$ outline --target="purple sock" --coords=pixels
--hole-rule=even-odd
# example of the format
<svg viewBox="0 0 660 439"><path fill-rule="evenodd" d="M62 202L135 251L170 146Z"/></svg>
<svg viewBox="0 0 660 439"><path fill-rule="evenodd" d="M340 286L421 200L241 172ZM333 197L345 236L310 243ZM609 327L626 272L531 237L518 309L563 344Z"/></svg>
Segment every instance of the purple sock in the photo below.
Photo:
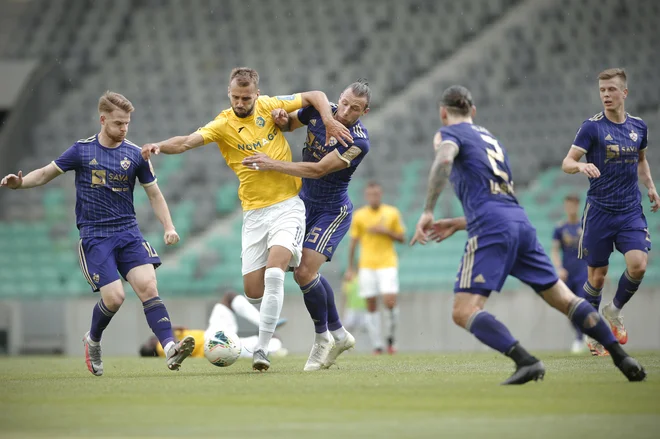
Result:
<svg viewBox="0 0 660 439"><path fill-rule="evenodd" d="M582 297L589 302L592 306L598 310L601 302L602 294L602 288L598 289L594 287L587 281L583 286Z"/></svg>
<svg viewBox="0 0 660 439"><path fill-rule="evenodd" d="M569 319L581 328L583 332L600 343L607 348L609 346L617 342L608 324L601 318L599 313L584 299L576 298L570 308L568 314Z"/></svg>
<svg viewBox="0 0 660 439"><path fill-rule="evenodd" d="M343 326L340 320L339 314L335 303L335 299L334 292L330 284L324 276L320 275L320 280L324 287L326 294L326 299L328 318L327 316L328 325L328 329L331 331L338 330Z"/></svg>
<svg viewBox="0 0 660 439"><path fill-rule="evenodd" d="M101 298L98 303L94 307L92 317L92 321L90 331L90 337L92 341L97 342L101 341L102 334L105 329L108 325L115 314L115 312L109 310L104 303Z"/></svg>
<svg viewBox="0 0 660 439"><path fill-rule="evenodd" d="M639 287L642 279L633 279L630 275L626 269L622 275L619 281L618 286L613 302L618 309L622 309L625 304L630 300Z"/></svg>
<svg viewBox="0 0 660 439"><path fill-rule="evenodd" d="M313 281L306 285L300 287L303 294L304 302L314 323L316 333L325 333L328 329L328 319L327 296L324 285L321 281L321 276L319 274Z"/></svg>
<svg viewBox="0 0 660 439"><path fill-rule="evenodd" d="M506 327L491 314L485 311L481 310L472 315L465 328L474 335L480 341L490 347L506 355L517 342Z"/></svg>
<svg viewBox="0 0 660 439"><path fill-rule="evenodd" d="M163 349L170 341L174 341L171 322L166 308L162 300L159 295L144 302L143 303L144 312L148 323L154 334L158 339Z"/></svg>

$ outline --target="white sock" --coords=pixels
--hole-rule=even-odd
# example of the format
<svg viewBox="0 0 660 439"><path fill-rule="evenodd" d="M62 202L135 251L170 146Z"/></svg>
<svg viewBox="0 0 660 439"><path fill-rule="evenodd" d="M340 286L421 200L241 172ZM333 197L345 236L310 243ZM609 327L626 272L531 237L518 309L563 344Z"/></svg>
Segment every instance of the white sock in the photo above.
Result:
<svg viewBox="0 0 660 439"><path fill-rule="evenodd" d="M347 331L343 326L336 330L330 331L333 337L336 341L340 341L344 339L347 335Z"/></svg>
<svg viewBox="0 0 660 439"><path fill-rule="evenodd" d="M258 327L260 322L260 315L259 311L253 306L245 296L241 295L236 295L231 302L231 309L238 315L244 318L254 325Z"/></svg>
<svg viewBox="0 0 660 439"><path fill-rule="evenodd" d="M261 349L266 350L272 337L282 310L284 291L283 287L285 275L284 271L278 268L275 267L266 269L265 274L265 288L262 302L260 310L259 339L257 349Z"/></svg>
<svg viewBox="0 0 660 439"><path fill-rule="evenodd" d="M261 304L263 297L257 298L252 298L245 296L245 299L251 304L255 306Z"/></svg>
<svg viewBox="0 0 660 439"><path fill-rule="evenodd" d="M92 346L98 346L100 345L100 341L93 341L89 335L85 338L87 338L87 343Z"/></svg>
<svg viewBox="0 0 660 439"><path fill-rule="evenodd" d="M396 330L398 322L399 309L396 305L394 308L385 310L385 317L384 315L385 323L386 333L386 337L388 344L391 339L393 343L396 339Z"/></svg>
<svg viewBox="0 0 660 439"><path fill-rule="evenodd" d="M610 308L612 312L615 316L619 316L621 311L613 302L610 302Z"/></svg>
<svg viewBox="0 0 660 439"><path fill-rule="evenodd" d="M318 343L326 343L332 340L333 338L329 331L325 331L327 332L320 333L316 333L315 336L315 342Z"/></svg>
<svg viewBox="0 0 660 439"><path fill-rule="evenodd" d="M169 350L175 346L175 345L174 341L169 341L163 349L164 352L166 356L169 352Z"/></svg>
<svg viewBox="0 0 660 439"><path fill-rule="evenodd" d="M383 349L383 342L381 334L381 319L380 312L376 311L374 312L368 312L365 319L368 333L372 345L374 349Z"/></svg>

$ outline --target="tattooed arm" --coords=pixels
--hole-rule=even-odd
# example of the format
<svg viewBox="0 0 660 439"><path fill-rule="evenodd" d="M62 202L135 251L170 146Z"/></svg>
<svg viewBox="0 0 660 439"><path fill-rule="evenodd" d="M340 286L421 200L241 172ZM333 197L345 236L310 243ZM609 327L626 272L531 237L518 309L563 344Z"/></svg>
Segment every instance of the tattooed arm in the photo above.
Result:
<svg viewBox="0 0 660 439"><path fill-rule="evenodd" d="M424 211L418 222L414 236L411 242L412 246L416 241L425 244L428 239L427 234L433 223L433 212L439 197L445 187L450 175L454 160L457 155L459 150L457 145L452 141L447 140L443 141L439 131L434 138L434 147L436 151L436 155L429 176L427 194Z"/></svg>

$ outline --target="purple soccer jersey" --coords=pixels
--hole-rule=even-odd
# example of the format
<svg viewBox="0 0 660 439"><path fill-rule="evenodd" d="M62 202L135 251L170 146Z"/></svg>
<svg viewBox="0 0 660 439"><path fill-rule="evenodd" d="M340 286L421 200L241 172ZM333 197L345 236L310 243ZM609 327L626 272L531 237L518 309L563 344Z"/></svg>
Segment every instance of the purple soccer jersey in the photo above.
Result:
<svg viewBox="0 0 660 439"><path fill-rule="evenodd" d="M323 254L330 260L338 245L350 228L353 206L347 192L349 183L354 172L370 149L368 132L359 120L349 128L354 141L352 145L345 147L334 140L332 145L325 146L325 126L318 111L312 107L306 107L298 111L298 119L307 126L307 136L303 153L303 162L318 162L328 154L337 154L346 164L346 168L329 174L319 179L304 179L300 195L306 206L306 236L303 246ZM333 113L337 111L336 105L332 104Z"/></svg>

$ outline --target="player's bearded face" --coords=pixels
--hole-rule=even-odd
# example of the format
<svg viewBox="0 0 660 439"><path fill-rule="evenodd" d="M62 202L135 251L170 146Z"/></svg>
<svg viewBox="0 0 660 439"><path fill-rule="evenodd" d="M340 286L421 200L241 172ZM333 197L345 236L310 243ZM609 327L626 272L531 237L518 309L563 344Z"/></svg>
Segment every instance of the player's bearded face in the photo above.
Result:
<svg viewBox="0 0 660 439"><path fill-rule="evenodd" d="M130 113L119 110L116 110L111 113L108 113L101 116L102 129L107 137L116 142L122 142L126 137L128 129L128 125L130 124Z"/></svg>
<svg viewBox="0 0 660 439"><path fill-rule="evenodd" d="M353 94L352 90L348 89L341 94L338 103L337 111L335 117L338 121L348 127L352 126L361 116L367 114L369 110L365 97L357 97Z"/></svg>
<svg viewBox="0 0 660 439"><path fill-rule="evenodd" d="M617 77L605 80L599 80L599 84L600 98L603 105L606 110L614 110L620 108L623 104L628 92L624 82Z"/></svg>
<svg viewBox="0 0 660 439"><path fill-rule="evenodd" d="M259 95L259 91L254 83L247 86L241 86L236 83L236 81L232 81L229 87L228 93L230 100L232 109L238 118L244 118L250 116L253 112L255 103Z"/></svg>

